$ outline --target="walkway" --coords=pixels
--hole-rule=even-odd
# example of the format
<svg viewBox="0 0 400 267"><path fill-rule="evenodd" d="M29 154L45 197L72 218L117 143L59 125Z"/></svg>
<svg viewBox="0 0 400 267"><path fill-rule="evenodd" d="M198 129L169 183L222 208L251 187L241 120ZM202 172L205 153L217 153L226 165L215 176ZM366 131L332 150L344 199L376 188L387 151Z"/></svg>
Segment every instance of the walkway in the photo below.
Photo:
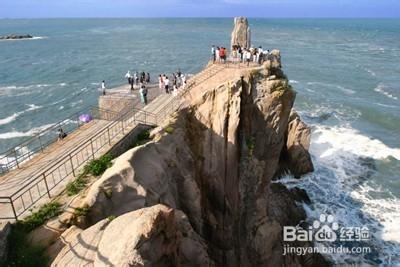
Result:
<svg viewBox="0 0 400 267"><path fill-rule="evenodd" d="M110 121L106 120L96 119L80 127L61 141L52 144L45 148L42 153L36 154L32 159L28 160L18 169L14 169L0 177L0 219L12 220L16 218L22 218L28 214L34 209L49 201L49 199L61 193L65 188L66 184L74 179L84 165L92 159L97 158L105 154L139 124L158 125L180 106L182 98L185 93L181 92L180 96L174 97L169 94L160 94L144 108L140 109L129 108L120 113L117 118ZM208 67L198 74L189 79L185 92L187 92L194 89L219 72L224 66L215 64ZM126 86L118 88L118 90L130 89Z"/></svg>

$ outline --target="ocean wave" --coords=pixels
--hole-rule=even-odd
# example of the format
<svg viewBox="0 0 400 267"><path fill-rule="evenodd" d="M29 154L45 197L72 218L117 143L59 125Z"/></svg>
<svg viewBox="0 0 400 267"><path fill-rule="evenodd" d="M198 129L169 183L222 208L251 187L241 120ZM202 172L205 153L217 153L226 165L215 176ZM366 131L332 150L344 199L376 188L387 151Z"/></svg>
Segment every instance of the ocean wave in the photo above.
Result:
<svg viewBox="0 0 400 267"><path fill-rule="evenodd" d="M27 112L42 108L42 106L37 106L33 104L28 104L29 108L25 110L18 112L15 113L3 119L0 119L0 125L5 125L14 121L21 115Z"/></svg>
<svg viewBox="0 0 400 267"><path fill-rule="evenodd" d="M341 90L343 93L351 95L357 93L353 90L348 88L342 87L344 86L334 84L319 82L307 82L307 85L309 85L313 86L318 85L324 87L335 88Z"/></svg>
<svg viewBox="0 0 400 267"><path fill-rule="evenodd" d="M381 83L375 88L374 87L374 91L384 95L394 100L398 100L398 97L393 95L393 94L387 91L387 86Z"/></svg>
<svg viewBox="0 0 400 267"><path fill-rule="evenodd" d="M323 149L321 150L314 149L313 153L321 158L329 157L338 152L346 152L363 157L369 157L375 159L384 159L390 157L390 156L400 160L400 148L391 148L385 145L384 143L377 139L373 139L367 136L363 135L355 129L342 127L338 127L316 126L313 135L313 142L320 145L325 144L325 146L315 146Z"/></svg>
<svg viewBox="0 0 400 267"><path fill-rule="evenodd" d="M9 139L25 137L33 136L34 135L41 132L54 125L55 124L49 124L45 125L33 128L30 130L25 132L15 131L4 133L0 133L0 139Z"/></svg>
<svg viewBox="0 0 400 267"><path fill-rule="evenodd" d="M380 141L366 136L351 127L330 127L319 125L313 125L312 139L310 149L314 164L315 171L299 180L289 176L279 180L289 188L297 186L306 190L313 204L310 206L304 205L310 223L322 213L334 215L337 222L344 227L360 227L367 226L372 237L363 243L355 243L354 246L368 246L372 249L372 253L367 255L348 255L334 254L329 256L337 264L346 264L359 263L376 265L400 264L400 246L394 244L400 239L400 228L398 223L400 219L400 199L390 194L388 190L376 185L372 177L377 174L376 161L391 162L397 165L400 158L400 149L388 147ZM332 244L318 244L325 246L332 246Z"/></svg>
<svg viewBox="0 0 400 267"><path fill-rule="evenodd" d="M31 38L15 39L1 39L0 41L21 41L36 40L46 39L49 37L43 36L35 36Z"/></svg>

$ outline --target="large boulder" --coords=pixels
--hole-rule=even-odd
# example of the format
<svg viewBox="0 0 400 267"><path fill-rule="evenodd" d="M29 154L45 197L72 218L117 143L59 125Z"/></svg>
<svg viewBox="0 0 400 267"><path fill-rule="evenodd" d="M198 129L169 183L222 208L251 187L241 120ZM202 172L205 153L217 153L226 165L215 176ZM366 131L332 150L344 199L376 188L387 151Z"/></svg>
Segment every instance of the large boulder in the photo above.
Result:
<svg viewBox="0 0 400 267"><path fill-rule="evenodd" d="M236 17L234 20L234 29L231 36L231 47L235 45L238 45L245 48L250 48L251 46L251 33L247 18L243 17Z"/></svg>
<svg viewBox="0 0 400 267"><path fill-rule="evenodd" d="M213 266L208 256L206 246L202 239L194 232L185 215L181 212L162 205L156 205L151 207L124 214L115 219L104 219L86 230L75 233L75 237L70 240L65 240L65 246L54 260L51 266L158 266Z"/></svg>
<svg viewBox="0 0 400 267"><path fill-rule="evenodd" d="M297 113L292 109L288 129L287 144L286 142L288 158L287 156L288 164L288 168L293 175L298 178L302 175L314 171L314 169L310 154L308 151L309 150L311 134L311 129L302 121Z"/></svg>

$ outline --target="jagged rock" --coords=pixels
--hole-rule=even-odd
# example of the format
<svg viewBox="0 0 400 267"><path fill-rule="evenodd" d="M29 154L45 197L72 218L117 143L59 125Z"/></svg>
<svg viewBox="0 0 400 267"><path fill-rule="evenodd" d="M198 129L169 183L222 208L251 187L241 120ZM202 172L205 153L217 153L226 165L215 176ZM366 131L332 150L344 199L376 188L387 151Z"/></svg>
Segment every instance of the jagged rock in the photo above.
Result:
<svg viewBox="0 0 400 267"><path fill-rule="evenodd" d="M210 258L218 265L239 266L258 266L269 265L270 260L279 265L302 266L304 258L299 256L287 258L282 256L282 231L284 224L296 225L304 216L287 189L271 190L270 183L281 166L281 154L286 151L289 140L303 140L300 133L296 134L300 123L290 120L295 94L285 78L267 79L273 69L264 67L246 72L216 87L191 92L191 103L172 117L162 126L153 131L154 141L131 150L119 157L111 168L97 181L91 187L84 202L89 209L86 220L89 225L96 223L111 215L119 216L125 213L162 203L174 209L182 210L187 216L194 231L200 235L207 245ZM220 77L226 77L224 72L220 72ZM289 128L289 122L293 122L293 127ZM288 137L288 128L292 136ZM282 192L280 198L276 192ZM168 126L169 132L163 131ZM297 162L291 162L296 166Z"/></svg>
<svg viewBox="0 0 400 267"><path fill-rule="evenodd" d="M208 258L206 246L202 239L194 232L185 215L181 212L162 205L158 205L125 214L113 220L106 219L83 231L75 231L75 238L66 241L64 247L53 262L51 266L81 266L85 265L96 266L213 266L213 262Z"/></svg>
<svg viewBox="0 0 400 267"><path fill-rule="evenodd" d="M245 48L250 48L251 46L251 33L247 18L243 17L236 17L234 20L234 29L231 36L231 47L235 45L238 45Z"/></svg>
<svg viewBox="0 0 400 267"><path fill-rule="evenodd" d="M288 130L287 145L288 163L288 167L290 171L294 176L298 178L302 175L314 171L313 163L312 162L311 157L308 151L309 150L311 134L311 129L303 122L301 120L298 114L292 109Z"/></svg>

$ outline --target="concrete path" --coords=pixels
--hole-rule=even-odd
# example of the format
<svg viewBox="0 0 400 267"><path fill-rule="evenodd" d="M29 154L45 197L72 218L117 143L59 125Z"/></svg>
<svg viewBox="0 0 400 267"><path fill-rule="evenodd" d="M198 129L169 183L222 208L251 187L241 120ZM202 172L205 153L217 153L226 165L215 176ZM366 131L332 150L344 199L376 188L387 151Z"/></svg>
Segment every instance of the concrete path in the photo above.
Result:
<svg viewBox="0 0 400 267"><path fill-rule="evenodd" d="M59 194L64 190L67 183L73 180L85 164L92 159L102 156L121 140L140 123L144 123L156 125L160 123L178 107L179 102L184 100L182 90L178 97L160 92L158 85L148 86L150 103L145 106L138 99L136 108L142 108L140 112L127 114L123 119L115 121L95 120L82 126L70 134L63 140L52 144L23 164L20 169L15 169L0 177L0 218L14 218L14 212L10 203L3 203L10 201L2 197L10 197L13 203L15 212L18 218L22 218L28 214L34 209L49 201L50 198ZM187 91L198 90L204 82L222 70L225 66L217 65L212 65L188 80ZM128 84L106 92L106 93L121 95L127 94L133 97ZM137 93L137 89L133 94Z"/></svg>

